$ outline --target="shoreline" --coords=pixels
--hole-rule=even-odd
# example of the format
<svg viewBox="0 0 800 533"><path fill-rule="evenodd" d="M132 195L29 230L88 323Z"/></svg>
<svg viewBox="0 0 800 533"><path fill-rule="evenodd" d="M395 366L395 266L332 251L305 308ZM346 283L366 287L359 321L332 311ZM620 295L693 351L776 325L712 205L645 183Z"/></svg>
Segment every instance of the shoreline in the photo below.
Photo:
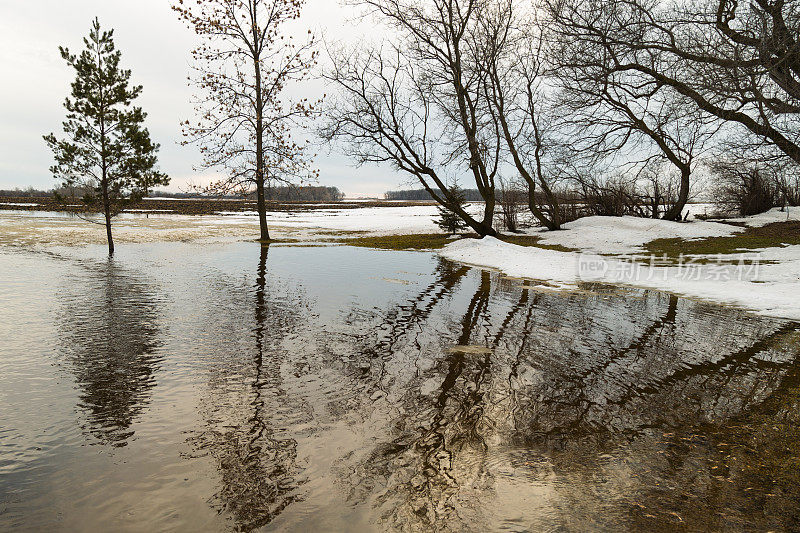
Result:
<svg viewBox="0 0 800 533"><path fill-rule="evenodd" d="M302 211L273 211L268 214L270 229L276 242L291 245L329 244L389 250L415 250L432 252L446 259L474 267L499 271L510 277L532 280L546 290L575 290L584 281L623 287L652 289L729 306L739 307L760 314L800 321L800 207L785 213L775 210L753 217L716 222L694 221L682 223L627 217L588 217L569 224L562 231L550 232L535 228L523 234L480 239L475 235L447 236L435 226L436 207L406 204L402 207L365 207L353 209L306 209ZM115 240L120 244L143 244L159 242L186 242L209 243L252 241L258 240L258 219L253 213L230 211L225 214L194 216L171 213L127 213L114 220ZM105 244L105 228L63 213L31 210L0 210L0 246L83 246Z"/></svg>
<svg viewBox="0 0 800 533"><path fill-rule="evenodd" d="M460 240L446 246L439 253L443 258L471 266L499 271L510 277L532 280L551 290L574 290L585 282L606 284L614 286L657 290L689 298L695 298L725 306L734 306L762 315L800 321L800 212L800 208L792 208L788 222L776 222L783 214L774 210L761 215L719 223L682 223L628 218L579 221L565 225L567 229L557 232L542 232L544 243L574 247L571 251L517 245L489 237L479 240ZM722 243L726 243L713 253L682 253L705 243ZM764 235L754 241L753 235L762 235L749 229L762 228ZM582 230L586 227L595 227L595 234ZM670 247L652 245L668 242ZM744 224L734 226L730 222Z"/></svg>

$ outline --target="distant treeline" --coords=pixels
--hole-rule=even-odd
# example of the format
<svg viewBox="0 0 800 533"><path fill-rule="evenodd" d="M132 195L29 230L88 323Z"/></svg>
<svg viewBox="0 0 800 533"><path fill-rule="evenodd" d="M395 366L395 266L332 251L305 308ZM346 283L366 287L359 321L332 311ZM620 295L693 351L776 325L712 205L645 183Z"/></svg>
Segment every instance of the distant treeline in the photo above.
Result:
<svg viewBox="0 0 800 533"><path fill-rule="evenodd" d="M337 187L315 186L290 186L272 187L266 189L266 198L270 201L289 202L294 201L317 202L338 202L344 199L344 194ZM250 197L255 198L255 194Z"/></svg>
<svg viewBox="0 0 800 533"><path fill-rule="evenodd" d="M431 201L432 199L430 194L424 189L420 189L418 190L410 190L390 191L385 193L384 196L386 200L395 201ZM484 201L480 193L477 189L465 189L461 191L465 200L469 202L480 201Z"/></svg>
<svg viewBox="0 0 800 533"><path fill-rule="evenodd" d="M29 187L25 189L18 188L7 190L0 189L0 197L12 198L38 198L52 196L54 191L52 190L44 191L46 190L39 190L32 187Z"/></svg>
<svg viewBox="0 0 800 533"><path fill-rule="evenodd" d="M296 201L307 202L339 202L344 198L344 194L337 187L315 186L293 186L270 187L264 190L267 201L288 202ZM154 191L147 196L154 198L173 198L177 199L196 198L237 199L242 199L242 196L238 195L210 196L192 192L180 192L176 193L161 191ZM249 200L256 200L256 193L251 193L245 198Z"/></svg>
<svg viewBox="0 0 800 533"><path fill-rule="evenodd" d="M344 198L344 194L336 187L314 186L284 186L280 187L271 187L266 190L267 201L290 202L294 201L313 202L339 202ZM0 197L15 198L40 198L53 196L55 192L64 197L81 197L85 191L71 190L64 188L41 190L30 187L25 189L0 190ZM163 191L154 191L147 196L153 198L173 198L177 199L202 197L196 193L180 192L175 193ZM225 196L230 199L241 198L240 196ZM247 199L255 199L255 194L251 194Z"/></svg>

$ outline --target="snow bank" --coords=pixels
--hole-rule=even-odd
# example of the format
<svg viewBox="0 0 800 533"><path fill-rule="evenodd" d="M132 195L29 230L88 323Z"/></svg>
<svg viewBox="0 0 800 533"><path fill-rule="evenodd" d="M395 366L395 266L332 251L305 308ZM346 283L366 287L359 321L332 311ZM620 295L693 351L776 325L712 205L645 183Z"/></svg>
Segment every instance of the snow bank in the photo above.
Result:
<svg viewBox="0 0 800 533"><path fill-rule="evenodd" d="M440 255L450 260L501 271L510 276L544 281L547 286L563 289L575 288L582 282L596 282L655 289L740 307L765 315L800 320L800 246L767 249L741 256L722 256L720 261L711 261L706 264L691 262L675 266L660 266L656 264L636 263L623 258L602 257L594 253L562 252L508 244L492 238L462 240L447 245ZM599 248L597 242L583 248Z"/></svg>
<svg viewBox="0 0 800 533"><path fill-rule="evenodd" d="M765 213L748 217L740 218L728 219L729 222L743 223L748 226L753 227L762 227L772 223L791 221L796 221L800 220L800 207L789 207L783 211L779 208L775 208Z"/></svg>
<svg viewBox="0 0 800 533"><path fill-rule="evenodd" d="M577 254L561 252L539 248L512 245L491 237L480 239L462 239L447 245L440 255L448 259L476 266L486 267L502 271L510 276L530 278L565 285L574 285L577 280Z"/></svg>
<svg viewBox="0 0 800 533"><path fill-rule="evenodd" d="M594 216L579 219L564 225L562 231L542 231L541 243L607 254L626 254L639 252L646 243L662 238L680 238L688 240L710 237L720 237L743 231L741 228L727 224L697 221L681 223L662 220L630 217L609 217Z"/></svg>

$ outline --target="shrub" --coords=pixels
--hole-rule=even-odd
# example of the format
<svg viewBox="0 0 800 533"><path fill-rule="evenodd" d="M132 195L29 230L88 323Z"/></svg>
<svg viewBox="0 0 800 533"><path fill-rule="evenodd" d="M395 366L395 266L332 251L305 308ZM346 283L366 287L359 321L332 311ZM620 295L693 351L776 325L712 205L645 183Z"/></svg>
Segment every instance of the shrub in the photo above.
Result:
<svg viewBox="0 0 800 533"><path fill-rule="evenodd" d="M715 202L720 208L730 213L736 213L741 216L749 216L765 212L779 204L780 195L777 178L774 173L761 169L757 164L723 161L712 165Z"/></svg>
<svg viewBox="0 0 800 533"><path fill-rule="evenodd" d="M501 190L500 203L503 227L508 231L514 233L519 232L519 215L526 203L527 199L527 193L520 188L509 184L503 180L500 180Z"/></svg>
<svg viewBox="0 0 800 533"><path fill-rule="evenodd" d="M454 236L459 231L466 229L467 226L463 219L456 212L456 208L464 209L467 203L463 192L456 184L449 188L449 193L444 206L438 206L439 217L436 223L441 229Z"/></svg>

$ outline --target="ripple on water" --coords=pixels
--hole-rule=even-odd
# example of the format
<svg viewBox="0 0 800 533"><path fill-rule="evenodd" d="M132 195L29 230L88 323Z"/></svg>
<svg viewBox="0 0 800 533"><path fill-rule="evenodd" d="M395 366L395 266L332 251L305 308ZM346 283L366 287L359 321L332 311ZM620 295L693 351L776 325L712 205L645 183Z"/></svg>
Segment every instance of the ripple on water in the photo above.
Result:
<svg viewBox="0 0 800 533"><path fill-rule="evenodd" d="M800 496L796 459L800 437L800 336L797 325L652 292L591 287L568 294L543 291L524 282L438 260L433 255L346 248L259 247L249 243L207 246L167 243L122 247L114 260L104 259L101 247L44 252L0 249L0 269L11 279L0 286L0 321L9 333L0 350L0 529L297 530L530 530L665 529L679 524L689 529L791 529L800 523L793 504Z"/></svg>

